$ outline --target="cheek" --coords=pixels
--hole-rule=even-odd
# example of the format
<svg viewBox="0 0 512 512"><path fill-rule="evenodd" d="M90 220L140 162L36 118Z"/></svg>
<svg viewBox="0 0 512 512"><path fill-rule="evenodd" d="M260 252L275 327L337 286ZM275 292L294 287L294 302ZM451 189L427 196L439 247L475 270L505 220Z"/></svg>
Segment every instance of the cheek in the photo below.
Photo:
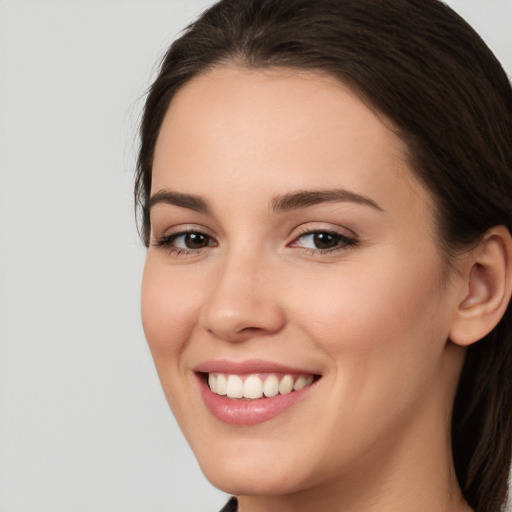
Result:
<svg viewBox="0 0 512 512"><path fill-rule="evenodd" d="M143 328L153 359L161 385L167 400L179 424L183 424L183 414L187 409L186 402L183 402L187 388L187 372L182 355L197 323L197 309L196 304L198 303L197 288L186 284L180 272L170 272L169 267L157 257L148 253L142 281L141 296L141 311Z"/></svg>
<svg viewBox="0 0 512 512"><path fill-rule="evenodd" d="M420 262L399 258L400 266L392 263L398 259L384 256L379 260L373 259L369 265L361 265L356 269L349 265L342 271L322 274L317 272L312 280L307 299L299 308L296 317L302 319L302 326L331 357L336 364L346 367L353 363L355 373L362 375L365 368L377 375L389 369L406 366L409 371L414 366L421 367L426 357L431 359L439 356L444 346L449 328L446 321L446 308L443 301L442 286L436 257L431 258L431 263L427 266Z"/></svg>
<svg viewBox="0 0 512 512"><path fill-rule="evenodd" d="M141 298L141 309L143 329L157 368L169 358L176 362L180 361L175 357L182 350L194 327L197 314L198 297L194 286L187 286L179 272L170 272L166 265L148 253L142 281Z"/></svg>
<svg viewBox="0 0 512 512"><path fill-rule="evenodd" d="M435 278L437 268L421 269L412 264L397 266L395 272L389 267L375 263L372 268L364 267L365 272L348 271L323 277L317 273L307 301L295 310L295 317L309 337L330 360L329 382L331 402L339 405L329 412L324 424L332 426L331 438L349 440L356 446L361 439L370 440L406 421L424 403L426 394L441 382L442 363L447 334L445 309L439 283Z"/></svg>

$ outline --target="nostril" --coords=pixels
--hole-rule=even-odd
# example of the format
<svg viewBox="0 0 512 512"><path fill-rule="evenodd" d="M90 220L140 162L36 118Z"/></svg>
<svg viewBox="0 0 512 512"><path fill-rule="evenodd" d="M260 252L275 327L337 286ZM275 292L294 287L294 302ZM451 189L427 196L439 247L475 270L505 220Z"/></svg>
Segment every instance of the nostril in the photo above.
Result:
<svg viewBox="0 0 512 512"><path fill-rule="evenodd" d="M260 316L259 323L250 319L246 321L242 318L235 319L234 317L219 319L220 318L207 319L204 326L208 334L218 339L234 342L246 341L253 338L275 334L281 330L284 324L281 319L271 318L265 318L265 314Z"/></svg>
<svg viewBox="0 0 512 512"><path fill-rule="evenodd" d="M221 270L212 284L201 311L200 322L204 330L219 339L230 341L243 341L253 337L275 333L281 330L285 322L286 315L279 300L279 294L273 292L271 287L257 279L253 279L251 272L246 272L239 266L234 268L226 263L226 267Z"/></svg>

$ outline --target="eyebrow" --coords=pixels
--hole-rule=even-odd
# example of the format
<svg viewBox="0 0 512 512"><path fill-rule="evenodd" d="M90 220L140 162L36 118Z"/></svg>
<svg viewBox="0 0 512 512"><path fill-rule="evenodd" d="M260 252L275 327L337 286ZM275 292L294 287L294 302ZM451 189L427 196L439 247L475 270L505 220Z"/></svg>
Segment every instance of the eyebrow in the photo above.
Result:
<svg viewBox="0 0 512 512"><path fill-rule="evenodd" d="M279 195L273 198L270 204L271 210L275 212L284 212L292 210L304 208L328 202L349 202L369 206L380 211L384 211L377 203L368 197L354 192L343 189L329 189L327 190L315 190L311 191L305 190ZM210 206L206 200L199 196L171 191L165 189L157 192L150 197L148 205L149 209L153 208L156 204L168 204L192 210L200 213L211 214L212 210Z"/></svg>
<svg viewBox="0 0 512 512"><path fill-rule="evenodd" d="M161 190L152 195L149 201L148 206L149 210L158 204L167 204L189 209L201 213L208 214L212 212L208 202L199 196L175 192L167 190Z"/></svg>
<svg viewBox="0 0 512 512"><path fill-rule="evenodd" d="M327 190L309 191L307 190L290 193L275 197L271 202L271 207L274 212L283 212L291 210L303 208L327 202L349 202L368 206L383 212L383 209L377 203L368 197L343 189L329 189Z"/></svg>

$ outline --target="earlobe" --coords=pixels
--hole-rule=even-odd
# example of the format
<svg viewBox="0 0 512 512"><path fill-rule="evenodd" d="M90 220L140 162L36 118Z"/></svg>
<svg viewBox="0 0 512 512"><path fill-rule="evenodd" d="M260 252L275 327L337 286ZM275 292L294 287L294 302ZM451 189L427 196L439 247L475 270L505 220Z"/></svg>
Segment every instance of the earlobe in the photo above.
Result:
<svg viewBox="0 0 512 512"><path fill-rule="evenodd" d="M497 226L487 231L477 247L467 254L465 276L465 295L458 305L455 317L450 330L450 340L458 345L467 346L483 338L498 324L506 309L512 293L512 239L508 230L503 226Z"/></svg>

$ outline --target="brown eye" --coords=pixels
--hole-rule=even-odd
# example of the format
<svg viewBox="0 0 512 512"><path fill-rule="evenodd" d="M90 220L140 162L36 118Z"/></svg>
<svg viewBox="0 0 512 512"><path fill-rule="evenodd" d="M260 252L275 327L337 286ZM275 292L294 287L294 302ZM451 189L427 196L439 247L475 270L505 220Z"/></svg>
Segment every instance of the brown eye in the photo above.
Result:
<svg viewBox="0 0 512 512"><path fill-rule="evenodd" d="M313 235L313 244L316 249L329 249L333 248L337 246L341 243L340 237L339 235L335 235L331 233L325 232L319 232L314 234Z"/></svg>
<svg viewBox="0 0 512 512"><path fill-rule="evenodd" d="M184 246L188 249L198 249L206 247L210 244L210 237L202 233L195 232L191 232L180 236L176 240L182 238L183 242L182 242Z"/></svg>
<svg viewBox="0 0 512 512"><path fill-rule="evenodd" d="M355 239L334 231L311 231L300 236L292 243L292 247L298 247L322 253L355 245L358 241Z"/></svg>
<svg viewBox="0 0 512 512"><path fill-rule="evenodd" d="M159 247L164 247L171 252L175 252L198 251L205 248L217 246L215 240L210 236L204 233L196 231L184 231L186 232L175 233L170 235L166 235L155 241L155 245Z"/></svg>

